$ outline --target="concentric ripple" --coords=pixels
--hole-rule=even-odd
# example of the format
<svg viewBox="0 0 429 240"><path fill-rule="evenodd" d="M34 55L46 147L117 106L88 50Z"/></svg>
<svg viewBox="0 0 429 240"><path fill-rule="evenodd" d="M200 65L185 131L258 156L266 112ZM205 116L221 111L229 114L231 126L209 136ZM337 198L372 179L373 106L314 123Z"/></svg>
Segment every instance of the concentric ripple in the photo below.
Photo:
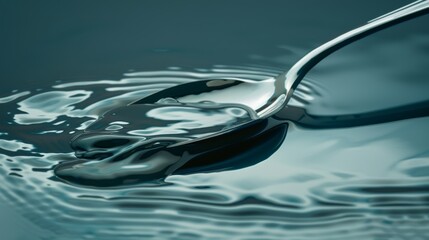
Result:
<svg viewBox="0 0 429 240"><path fill-rule="evenodd" d="M278 150L266 160L250 166L236 170L176 175L171 175L162 183L106 188L94 188L71 185L56 178L52 168L61 162L76 159L69 144L73 136L83 130L101 114L114 107L121 106L159 90L173 85L206 78L237 77L258 81L278 74L281 70L255 67L216 66L212 68L187 71L175 68L163 71L129 73L119 80L60 82L37 91L30 89L20 92L14 92L1 98L0 153L1 204L32 223L31 239L250 239L429 239L429 153L427 149L427 134L429 130L429 118L423 117L375 125L341 129L313 130L290 123L287 137ZM310 81L303 83L292 102L295 107L304 107L323 91ZM125 126L125 120L115 122L114 127Z"/></svg>

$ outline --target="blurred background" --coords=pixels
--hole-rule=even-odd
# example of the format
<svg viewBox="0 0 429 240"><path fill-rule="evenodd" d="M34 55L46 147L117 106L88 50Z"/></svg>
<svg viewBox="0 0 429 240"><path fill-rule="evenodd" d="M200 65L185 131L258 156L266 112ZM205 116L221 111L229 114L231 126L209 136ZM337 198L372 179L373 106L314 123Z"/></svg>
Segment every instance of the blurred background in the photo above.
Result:
<svg viewBox="0 0 429 240"><path fill-rule="evenodd" d="M3 84L0 94L4 95L14 89L21 88L36 88L43 82L78 80L96 80L108 78L118 78L125 72L163 69L173 66L188 68L209 68L216 64L231 65L264 65L287 69L306 52L326 41L371 19L403 5L411 1L355 1L345 2L340 0L266 1L149 1L129 0L125 1L105 0L85 1L81 0L67 1L44 0L40 1L12 1L0 0L0 78Z"/></svg>

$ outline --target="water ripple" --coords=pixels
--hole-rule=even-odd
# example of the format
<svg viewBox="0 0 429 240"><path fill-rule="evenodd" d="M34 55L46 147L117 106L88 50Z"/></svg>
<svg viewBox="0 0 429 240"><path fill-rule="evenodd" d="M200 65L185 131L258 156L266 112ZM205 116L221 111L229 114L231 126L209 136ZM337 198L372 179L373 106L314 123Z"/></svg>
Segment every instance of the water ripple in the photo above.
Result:
<svg viewBox="0 0 429 240"><path fill-rule="evenodd" d="M175 69L163 71L127 73L124 79L81 82L58 83L44 92L13 93L3 101L3 106L13 114L3 114L0 132L4 133L0 142L0 201L48 233L43 235L59 236L63 239L127 239L291 239L302 240L319 239L428 239L429 209L429 164L426 147L428 118L412 119L378 125L336 130L310 130L291 124L286 140L277 152L266 160L250 167L231 171L168 176L163 184L146 184L103 189L73 186L59 180L53 174L53 167L60 162L75 159L68 143L74 134L84 129L100 114L109 109L126 104L163 88L186 82L223 76L247 78L258 80L276 75L280 70L254 67L217 66L213 69L186 71ZM306 106L316 97L325 93L322 87L307 80L298 90L294 100L295 106ZM358 168L356 162L361 166L373 166L372 171ZM125 126L126 122L115 122L115 126Z"/></svg>

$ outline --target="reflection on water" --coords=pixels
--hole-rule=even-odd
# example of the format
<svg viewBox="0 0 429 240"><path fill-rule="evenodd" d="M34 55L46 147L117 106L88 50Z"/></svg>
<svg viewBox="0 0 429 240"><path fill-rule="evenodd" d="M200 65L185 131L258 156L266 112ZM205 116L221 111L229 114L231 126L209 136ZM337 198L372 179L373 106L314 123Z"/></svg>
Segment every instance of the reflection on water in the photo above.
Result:
<svg viewBox="0 0 429 240"><path fill-rule="evenodd" d="M0 96L0 155L0 209L4 239L102 239L345 239L429 239L429 153L428 146L429 118L426 113L389 118L377 122L378 115L369 115L364 113L410 104L407 108L411 111L417 102L428 101L427 61L429 36L424 32L416 32L411 23L403 27L414 30L411 35L389 31L387 39L396 39L386 43L385 38L369 38L326 59L303 81L291 102L294 107L307 110L318 124L328 115L330 124L337 119L351 123L343 114L373 118L368 124L343 125L341 129L331 125L327 129L310 128L298 121L287 121L287 126L270 128L269 136L259 134L256 140L243 143L245 152L234 144L228 151L238 150L240 158L235 155L221 165L217 165L224 156L222 151L203 156L204 160L210 159L210 166L199 165L197 160L174 174L166 174L164 180L145 184L139 182L105 188L89 184L82 186L55 177L54 169L58 164L77 161L75 154L81 157L80 161L93 161L97 165L108 155L92 155L80 149L86 142L69 143L85 129L121 133L112 150L121 151L121 138L143 140L153 137L151 126L141 126L139 111L123 107L147 95L177 84L209 78L235 77L258 81L275 76L284 69L243 66L215 66L210 69L185 70L176 67L161 71L131 72L119 80L42 82L34 90L31 86ZM185 124L169 122L155 130L179 136L189 128L211 126L202 134L245 121L250 117L241 109L217 108L212 115L225 121L219 126L209 118L200 118L200 112L188 106L180 106L178 115L163 115L162 109L172 105L145 110L150 116L162 116L166 122L189 110L196 119ZM97 122L97 118L112 109L126 110L127 120L108 115ZM130 171L146 166L124 164ZM95 139L88 135L88 142L104 145ZM420 24L428 19L415 19ZM280 58L263 61L284 61ZM259 126L263 131L268 124Z"/></svg>
<svg viewBox="0 0 429 240"><path fill-rule="evenodd" d="M134 73L121 80L111 81L65 83L54 85L51 90L23 95L3 105L12 113L5 116L6 125L2 125L1 164L0 171L3 184L1 191L3 201L42 229L37 233L46 237L62 234L62 239L73 239L78 234L84 239L116 239L120 238L137 239L154 237L164 239L190 239L194 238L215 239L236 236L240 238L262 238L339 239L343 236L373 238L382 237L407 236L424 238L429 236L425 226L429 223L428 210L428 173L429 166L427 146L428 118L418 118L382 124L343 129L321 130L310 130L295 124L289 126L288 136L277 151L264 161L236 170L174 175L167 177L163 183L124 186L120 188L92 188L70 185L53 177L53 167L61 162L74 161L75 157L67 142L94 121L96 116L109 109L122 106L136 99L172 85L202 78L214 78L226 75L258 80L267 78L279 73L256 68L248 69L221 66L204 72L190 72L175 70ZM322 91L318 86L305 81L293 101L296 106L305 106ZM93 125L94 128L112 128L105 131L119 131L137 126L138 118L131 118L131 122L122 121L114 115L105 117L105 124ZM251 161L254 155L250 154L240 161ZM152 137L146 128L144 137ZM132 111L137 117L139 111ZM392 227L401 231L391 231Z"/></svg>
<svg viewBox="0 0 429 240"><path fill-rule="evenodd" d="M65 180L105 187L111 185L122 186L128 183L145 182L162 179L171 174L188 162L189 155L199 155L210 150L203 147L202 152L196 150L197 146L187 145L192 142L213 135L227 132L236 127L241 127L255 119L256 114L241 106L229 104L219 104L211 102L205 102L190 104L182 104L173 99L165 100L165 99L154 104L134 104L114 109L106 113L98 120L86 128L84 133L78 135L73 139L72 144L76 157L90 161L80 160L63 164L55 168L55 175ZM212 145L208 148L218 148L223 146ZM238 142L243 139L233 139ZM221 145L227 145L224 141Z"/></svg>
<svg viewBox="0 0 429 240"><path fill-rule="evenodd" d="M315 96L315 100L306 108L311 112L318 115L333 115L366 112L428 100L427 93L429 86L427 66L429 66L428 49L429 33L423 26L428 23L429 17L426 15L398 25L379 33L367 37L335 53L318 64L307 76L309 81L323 86L322 96ZM350 89L355 91L351 94Z"/></svg>

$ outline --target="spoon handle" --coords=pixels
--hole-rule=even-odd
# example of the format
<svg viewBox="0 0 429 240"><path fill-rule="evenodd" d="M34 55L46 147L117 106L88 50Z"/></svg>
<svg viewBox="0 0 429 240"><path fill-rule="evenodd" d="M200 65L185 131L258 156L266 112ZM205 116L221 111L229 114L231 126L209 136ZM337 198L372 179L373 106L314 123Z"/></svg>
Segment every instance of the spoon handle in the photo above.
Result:
<svg viewBox="0 0 429 240"><path fill-rule="evenodd" d="M283 82L286 90L286 97L280 98L283 106L287 104L293 94L293 92L306 74L318 63L327 56L341 48L355 41L386 28L428 13L429 11L429 0L420 0L388 13L370 21L366 24L343 34L322 45L308 53L295 64L292 67L288 72L283 73L276 77L276 82ZM265 113L266 117L274 113Z"/></svg>

